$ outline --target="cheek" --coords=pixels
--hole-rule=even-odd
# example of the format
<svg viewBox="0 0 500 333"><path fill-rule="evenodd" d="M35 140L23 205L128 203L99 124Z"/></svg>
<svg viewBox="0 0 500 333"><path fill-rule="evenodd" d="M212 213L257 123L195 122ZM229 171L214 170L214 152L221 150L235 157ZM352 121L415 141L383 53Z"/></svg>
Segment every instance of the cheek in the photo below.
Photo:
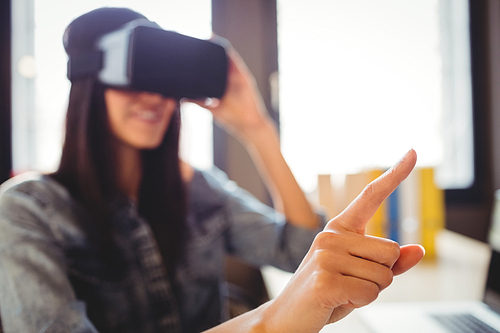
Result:
<svg viewBox="0 0 500 333"><path fill-rule="evenodd" d="M166 134L173 125L175 115L171 111L169 115L168 113L162 120L161 124L153 129L152 129L147 133L143 133L144 137L149 137L153 146L159 145L163 141Z"/></svg>

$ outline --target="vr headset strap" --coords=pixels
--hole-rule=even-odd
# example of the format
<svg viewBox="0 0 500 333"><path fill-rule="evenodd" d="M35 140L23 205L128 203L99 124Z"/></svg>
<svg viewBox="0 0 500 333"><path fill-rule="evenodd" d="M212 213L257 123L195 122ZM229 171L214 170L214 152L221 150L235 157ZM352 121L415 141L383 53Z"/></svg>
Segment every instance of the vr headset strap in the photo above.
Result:
<svg viewBox="0 0 500 333"><path fill-rule="evenodd" d="M69 58L67 66L67 76L70 81L80 78L85 77L93 76L97 75L99 71L103 68L103 52L98 50L76 56L73 56Z"/></svg>

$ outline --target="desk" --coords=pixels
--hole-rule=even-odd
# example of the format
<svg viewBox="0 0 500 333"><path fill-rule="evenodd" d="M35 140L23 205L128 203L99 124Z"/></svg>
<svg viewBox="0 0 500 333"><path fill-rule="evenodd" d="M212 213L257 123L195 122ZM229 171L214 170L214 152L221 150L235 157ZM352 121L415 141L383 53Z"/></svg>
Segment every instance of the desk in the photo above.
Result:
<svg viewBox="0 0 500 333"><path fill-rule="evenodd" d="M437 255L435 259L425 259L410 271L394 278L392 285L382 292L373 304L385 302L432 301L451 300L481 300L483 293L489 261L491 253L487 244L469 238L450 231L444 230L436 239ZM272 267L263 267L262 271L265 282L271 297L276 297L284 288L292 274L284 272ZM326 333L340 332L359 333L369 332L363 324L355 310L347 317L337 323L325 327L321 332Z"/></svg>

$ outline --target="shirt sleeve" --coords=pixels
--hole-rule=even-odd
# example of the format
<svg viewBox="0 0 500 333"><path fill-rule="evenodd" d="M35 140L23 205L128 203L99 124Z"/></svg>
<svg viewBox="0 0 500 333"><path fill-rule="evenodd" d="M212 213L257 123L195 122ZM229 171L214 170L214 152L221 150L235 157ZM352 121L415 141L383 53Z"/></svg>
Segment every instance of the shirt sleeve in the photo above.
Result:
<svg viewBox="0 0 500 333"><path fill-rule="evenodd" d="M98 332L86 316L85 304L77 300L71 285L67 277L63 250L51 231L49 219L54 218L54 207L40 201L26 193L10 189L0 195L0 311L2 323L5 332Z"/></svg>
<svg viewBox="0 0 500 333"><path fill-rule="evenodd" d="M326 222L324 214L317 212L320 228L313 230L299 227L287 222L283 214L264 204L247 191L237 186L235 182L228 179L227 175L218 169L214 169L209 173L204 174L205 179L214 193L210 194L212 198L222 198L224 215L228 226L226 234L226 241L228 252L250 263L258 266L265 265L271 265L284 270L292 272L297 268L310 247L317 233L322 230Z"/></svg>

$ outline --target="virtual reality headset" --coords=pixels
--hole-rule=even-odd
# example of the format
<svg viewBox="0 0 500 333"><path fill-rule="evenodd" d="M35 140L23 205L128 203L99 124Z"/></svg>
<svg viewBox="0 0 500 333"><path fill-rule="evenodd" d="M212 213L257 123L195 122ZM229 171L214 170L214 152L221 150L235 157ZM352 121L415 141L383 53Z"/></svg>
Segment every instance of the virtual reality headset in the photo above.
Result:
<svg viewBox="0 0 500 333"><path fill-rule="evenodd" d="M222 97L226 89L228 70L228 58L225 48L222 44L187 36L171 31L162 30L156 23L143 19L137 19L126 24L121 28L104 35L98 40L94 51L77 56L71 56L68 61L68 70L67 74L70 81L89 76L96 76L99 82L110 87L159 93L167 97L198 99Z"/></svg>

